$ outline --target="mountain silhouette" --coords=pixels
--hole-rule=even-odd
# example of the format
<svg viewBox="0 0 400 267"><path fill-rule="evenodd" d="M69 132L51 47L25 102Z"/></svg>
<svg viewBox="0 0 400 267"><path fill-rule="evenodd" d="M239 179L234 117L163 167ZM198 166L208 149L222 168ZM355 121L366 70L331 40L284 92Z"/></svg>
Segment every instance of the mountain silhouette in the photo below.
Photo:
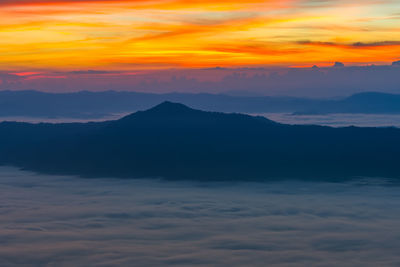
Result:
<svg viewBox="0 0 400 267"><path fill-rule="evenodd" d="M140 111L124 117L117 122L120 123L124 123L136 120L143 117L147 119L154 118L160 119L167 118L177 118L191 116L204 115L204 113L198 110L192 109L184 105L179 103L174 103L169 101L165 101L160 104L148 110L144 111Z"/></svg>
<svg viewBox="0 0 400 267"><path fill-rule="evenodd" d="M40 172L59 174L71 174L92 177L116 177L127 178L150 177L162 177L170 179L223 180L266 180L290 178L319 180L332 179L346 179L356 176L372 176L400 178L400 172L398 166L398 152L400 148L400 130L396 128L360 128L356 127L334 128L320 126L288 125L277 123L265 118L239 114L200 111L178 103L164 102L148 110L136 112L119 120L95 123L34 124L10 122L0 123L0 164L11 165Z"/></svg>
<svg viewBox="0 0 400 267"><path fill-rule="evenodd" d="M103 118L115 114L125 114L150 108L164 101L178 102L197 109L222 112L261 113L277 113L316 114L339 113L378 113L382 114L395 113L400 114L400 95L372 92L362 93L339 99L317 99L271 96L237 96L210 94L187 94L181 93L159 94L108 91L102 92L85 92L56 94L33 91L0 91L0 117L68 118L85 119L92 119Z"/></svg>
<svg viewBox="0 0 400 267"><path fill-rule="evenodd" d="M147 114L153 113L159 116L162 115L174 115L172 116L183 114L198 112L202 112L197 110L188 107L188 106L178 103L174 103L170 101L165 101L160 104L146 111Z"/></svg>

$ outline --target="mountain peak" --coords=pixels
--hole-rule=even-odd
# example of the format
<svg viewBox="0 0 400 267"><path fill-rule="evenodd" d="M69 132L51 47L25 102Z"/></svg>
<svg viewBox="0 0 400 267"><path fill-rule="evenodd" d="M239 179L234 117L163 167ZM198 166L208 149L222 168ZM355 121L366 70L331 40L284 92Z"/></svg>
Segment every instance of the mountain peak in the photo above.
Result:
<svg viewBox="0 0 400 267"><path fill-rule="evenodd" d="M146 111L146 112L150 112L152 113L157 112L155 113L172 114L178 114L184 112L190 112L195 111L194 109L190 108L184 104L167 101L164 101L158 105Z"/></svg>
<svg viewBox="0 0 400 267"><path fill-rule="evenodd" d="M185 105L184 104L176 103L168 101L165 101L147 110L137 112L126 116L119 120L119 121L123 121L125 122L134 119L138 118L138 116L142 118L147 117L145 118L156 117L163 118L167 117L171 117L184 116L188 114L199 113L197 112L204 113L201 111L192 109Z"/></svg>

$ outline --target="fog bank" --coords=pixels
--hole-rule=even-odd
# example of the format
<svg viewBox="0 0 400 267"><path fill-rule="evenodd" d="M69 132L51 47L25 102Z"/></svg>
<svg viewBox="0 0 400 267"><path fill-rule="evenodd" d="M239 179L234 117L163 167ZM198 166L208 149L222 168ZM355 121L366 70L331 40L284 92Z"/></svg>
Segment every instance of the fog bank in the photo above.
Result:
<svg viewBox="0 0 400 267"><path fill-rule="evenodd" d="M171 182L148 179L131 180L109 179L83 179L74 177L48 176L35 174L6 167L0 167L0 266L11 266L19 264L57 266L191 266L195 265L232 266L400 266L400 257L398 250L400 243L399 209L400 203L399 187L384 180L361 180L343 184L292 182L270 183L213 183Z"/></svg>

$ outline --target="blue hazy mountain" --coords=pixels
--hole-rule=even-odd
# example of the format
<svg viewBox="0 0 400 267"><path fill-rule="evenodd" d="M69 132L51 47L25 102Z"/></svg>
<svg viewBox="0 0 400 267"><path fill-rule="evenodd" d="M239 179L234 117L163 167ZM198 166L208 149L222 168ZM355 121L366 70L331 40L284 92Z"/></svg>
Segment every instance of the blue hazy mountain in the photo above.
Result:
<svg viewBox="0 0 400 267"><path fill-rule="evenodd" d="M313 103L308 107L304 107L302 111L294 112L297 114L318 114L341 113L352 113L375 114L400 114L400 95L394 94L389 94L373 92L362 93L356 94L346 98L337 100L327 100L319 102L317 101Z"/></svg>
<svg viewBox="0 0 400 267"><path fill-rule="evenodd" d="M0 91L0 116L4 117L15 116L64 118L101 118L111 114L120 113L128 113L149 108L163 101L170 101L182 103L198 109L225 112L257 113L280 112L304 114L349 113L400 113L400 95L379 93L362 93L340 99L314 99L287 97L245 96L238 96L207 94L184 94L180 93L160 94L153 94L130 92L117 92L113 91L97 92L90 92L84 91L76 93L53 94L34 91Z"/></svg>
<svg viewBox="0 0 400 267"><path fill-rule="evenodd" d="M148 110L134 113L119 120L94 123L34 124L10 122L0 123L0 164L12 165L40 172L60 174L73 174L96 177L120 177L124 178L145 177L163 177L169 179L232 180L267 180L285 178L320 179L343 179L356 176L400 177L398 154L400 150L400 128L360 128L356 127L334 128L319 126L301 126L280 124L264 118L238 114L229 114L196 110L181 104L165 102Z"/></svg>

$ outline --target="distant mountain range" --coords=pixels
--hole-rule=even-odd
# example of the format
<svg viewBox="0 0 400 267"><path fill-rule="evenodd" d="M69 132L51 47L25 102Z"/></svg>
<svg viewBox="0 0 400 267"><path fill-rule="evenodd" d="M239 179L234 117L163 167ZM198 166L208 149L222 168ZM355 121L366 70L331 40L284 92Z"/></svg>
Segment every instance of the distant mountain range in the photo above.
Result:
<svg viewBox="0 0 400 267"><path fill-rule="evenodd" d="M316 99L285 97L247 96L238 96L207 94L184 94L180 93L160 94L152 94L132 92L118 92L114 91L94 92L85 91L74 93L53 94L34 91L0 91L0 117L16 117L14 116L45 118L68 118L97 119L106 117L112 114L129 113L149 108L163 101L170 101L182 103L198 109L223 112L260 113L294 113L298 115L305 114L352 113L387 113L396 114L400 113L400 95L379 93L362 93L340 99Z"/></svg>
<svg viewBox="0 0 400 267"><path fill-rule="evenodd" d="M334 128L319 126L300 126L279 124L265 118L238 114L229 114L196 110L181 104L165 102L148 110L134 113L119 120L94 123L35 124L11 122L0 123L0 164L12 165L31 170L47 173L80 175L90 177L117 177L126 178L149 177L162 177L170 179L223 180L268 180L290 178L317 180L332 179L345 179L356 176L371 176L400 178L399 158L400 144L400 128L360 128L356 127Z"/></svg>

